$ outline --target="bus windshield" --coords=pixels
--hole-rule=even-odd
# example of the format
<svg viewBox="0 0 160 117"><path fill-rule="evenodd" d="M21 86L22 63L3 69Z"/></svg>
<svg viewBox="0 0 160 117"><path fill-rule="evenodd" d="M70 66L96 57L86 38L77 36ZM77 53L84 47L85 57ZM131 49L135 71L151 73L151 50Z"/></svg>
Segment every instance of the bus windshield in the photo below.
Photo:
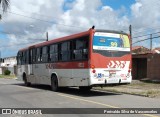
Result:
<svg viewBox="0 0 160 117"><path fill-rule="evenodd" d="M93 43L93 53L98 53L104 56L109 57L121 57L127 54L130 54L130 42L128 36L123 34L109 33L101 32L97 32L94 34Z"/></svg>
<svg viewBox="0 0 160 117"><path fill-rule="evenodd" d="M93 49L96 50L109 50L124 51L130 51L130 46L129 39L127 35L119 34L111 33L97 32L94 34L93 45Z"/></svg>

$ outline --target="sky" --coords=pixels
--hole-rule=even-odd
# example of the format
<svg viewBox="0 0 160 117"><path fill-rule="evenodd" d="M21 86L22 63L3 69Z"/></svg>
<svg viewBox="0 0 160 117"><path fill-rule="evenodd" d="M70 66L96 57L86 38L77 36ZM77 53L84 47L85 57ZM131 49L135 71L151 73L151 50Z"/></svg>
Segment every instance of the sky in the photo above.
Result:
<svg viewBox="0 0 160 117"><path fill-rule="evenodd" d="M46 40L46 31L49 35L49 40L81 32L86 31L94 25L96 29L119 30L129 33L129 25L132 25L132 31L133 43L139 40L149 38L149 34L154 33L153 37L159 35L160 29L160 1L158 0L141 0L24 0L21 3L20 0L11 0L10 7L6 13L2 13L1 8L0 11L2 14L2 19L0 22L0 47L1 57L3 58L5 57L16 56L18 50L33 44L42 42ZM158 38L153 40L153 47L160 47L160 42ZM149 41L144 42L137 43L134 45L142 45L149 48Z"/></svg>

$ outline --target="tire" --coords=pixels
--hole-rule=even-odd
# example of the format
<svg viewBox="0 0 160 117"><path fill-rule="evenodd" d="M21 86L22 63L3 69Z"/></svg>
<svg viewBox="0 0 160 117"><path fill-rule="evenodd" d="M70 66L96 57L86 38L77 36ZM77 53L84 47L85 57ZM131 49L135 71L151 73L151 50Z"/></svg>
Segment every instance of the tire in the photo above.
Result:
<svg viewBox="0 0 160 117"><path fill-rule="evenodd" d="M93 88L90 86L81 86L78 88L82 91L89 91Z"/></svg>
<svg viewBox="0 0 160 117"><path fill-rule="evenodd" d="M56 76L54 74L51 78L51 90L55 92L59 91L58 80Z"/></svg>
<svg viewBox="0 0 160 117"><path fill-rule="evenodd" d="M25 74L23 75L23 79L25 86L30 86L31 84L31 83L27 81L27 78Z"/></svg>

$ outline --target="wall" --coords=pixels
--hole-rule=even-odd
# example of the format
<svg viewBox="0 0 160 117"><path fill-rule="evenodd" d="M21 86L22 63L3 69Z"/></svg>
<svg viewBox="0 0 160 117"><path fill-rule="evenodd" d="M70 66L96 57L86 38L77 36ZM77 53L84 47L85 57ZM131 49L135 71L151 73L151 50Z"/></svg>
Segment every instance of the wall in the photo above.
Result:
<svg viewBox="0 0 160 117"><path fill-rule="evenodd" d="M0 67L0 74L4 74L4 71L7 69L11 71L11 74L15 74L16 76L17 72L17 68L16 70L17 63L16 56L12 56L14 57L9 57L3 58L3 62L0 63L1 64Z"/></svg>
<svg viewBox="0 0 160 117"><path fill-rule="evenodd" d="M160 80L160 54L139 54L137 55L132 55L132 63L133 61L132 68L132 73L133 79L141 79L146 78Z"/></svg>
<svg viewBox="0 0 160 117"><path fill-rule="evenodd" d="M150 78L155 79L159 79L160 81L160 55L158 54L152 54L154 55L149 55L147 61L147 65L148 67L147 72L147 76Z"/></svg>

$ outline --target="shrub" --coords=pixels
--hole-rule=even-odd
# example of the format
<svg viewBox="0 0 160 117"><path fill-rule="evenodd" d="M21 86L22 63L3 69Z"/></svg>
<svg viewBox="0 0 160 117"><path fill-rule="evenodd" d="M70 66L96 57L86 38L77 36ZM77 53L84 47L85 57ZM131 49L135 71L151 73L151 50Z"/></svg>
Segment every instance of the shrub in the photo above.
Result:
<svg viewBox="0 0 160 117"><path fill-rule="evenodd" d="M4 75L10 75L11 71L7 70L5 70L4 73Z"/></svg>

